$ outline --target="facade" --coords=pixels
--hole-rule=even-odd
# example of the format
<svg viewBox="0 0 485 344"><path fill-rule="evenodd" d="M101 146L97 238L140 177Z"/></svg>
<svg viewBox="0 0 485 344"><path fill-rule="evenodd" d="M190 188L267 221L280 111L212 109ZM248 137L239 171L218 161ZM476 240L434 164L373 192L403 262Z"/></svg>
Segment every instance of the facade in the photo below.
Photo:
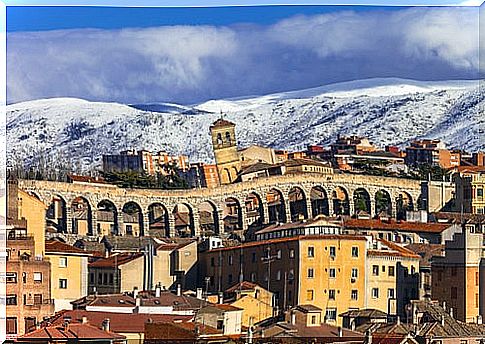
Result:
<svg viewBox="0 0 485 344"><path fill-rule="evenodd" d="M422 139L424 140L416 140L412 142L410 146L406 148L406 159L405 157L406 164L415 166L416 165L423 164L439 166L443 168L450 168L460 166L461 154L459 151L452 151L448 150L442 141L438 140Z"/></svg>
<svg viewBox="0 0 485 344"><path fill-rule="evenodd" d="M341 136L343 137L338 137L336 142L331 145L331 150L334 155L336 154L343 153L359 154L363 153L374 152L379 149L373 145L368 139L364 137L354 136Z"/></svg>
<svg viewBox="0 0 485 344"><path fill-rule="evenodd" d="M243 310L241 325L248 328L263 320L270 318L274 315L273 294L257 284L246 281L238 283L225 291L226 296L225 301L227 303Z"/></svg>
<svg viewBox="0 0 485 344"><path fill-rule="evenodd" d="M252 145L246 148L238 150L241 161L242 168L247 166L259 162L270 164L276 164L280 162L275 153L274 149L268 147L264 147L256 145Z"/></svg>
<svg viewBox="0 0 485 344"><path fill-rule="evenodd" d="M302 304L313 304L323 309L325 321L332 324L338 324L337 314L351 308L360 308L365 306L365 277L366 243L365 237L340 235L314 235L275 239L243 244L239 246L214 249L201 254L200 267L200 277L208 279L208 291L213 292L220 292L232 286L240 277L241 270L245 280L264 286L274 294L275 306L283 309ZM358 275L352 282L352 276Z"/></svg>
<svg viewBox="0 0 485 344"><path fill-rule="evenodd" d="M410 301L419 299L419 262L420 256L409 250L391 242L384 240L377 240L372 243L367 252L367 286L366 307L384 312L392 316L403 316L405 313L405 307Z"/></svg>
<svg viewBox="0 0 485 344"><path fill-rule="evenodd" d="M186 178L188 183L190 187L195 188L214 188L220 185L218 172L217 167L215 164L195 163L190 165L190 167L186 174Z"/></svg>
<svg viewBox="0 0 485 344"><path fill-rule="evenodd" d="M459 320L467 322L481 322L485 314L485 271L484 234L476 229L475 225L468 224L463 226L463 232L455 234L453 240L447 241L445 245L445 253L444 257L437 257L432 260L432 298L446 303L447 306L453 309L454 316Z"/></svg>
<svg viewBox="0 0 485 344"><path fill-rule="evenodd" d="M92 255L85 251L58 241L46 241L46 258L51 262L51 293L54 300L55 308L55 312L65 309L71 309L71 302L87 294L88 292L88 257Z"/></svg>
<svg viewBox="0 0 485 344"><path fill-rule="evenodd" d="M485 166L464 166L462 167L458 167L453 177L456 189L455 194L455 211L477 214L485 214Z"/></svg>
<svg viewBox="0 0 485 344"><path fill-rule="evenodd" d="M233 183L238 177L239 173L241 170L241 161L237 149L237 142L235 134L235 124L221 118L214 122L210 128L213 149L219 176L219 180L221 184L226 184Z"/></svg>
<svg viewBox="0 0 485 344"><path fill-rule="evenodd" d="M223 335L240 335L241 333L242 318L243 310L242 309L231 305L223 304L208 304L197 311L195 318L195 322L203 324L221 331Z"/></svg>
<svg viewBox="0 0 485 344"><path fill-rule="evenodd" d="M189 167L188 156L172 156L165 152L159 152L153 153L149 151L143 150L138 151L134 150L126 150L128 151L123 151L118 154L107 155L103 155L103 172L125 172L134 171L151 175L155 175L160 174L165 175L166 173L164 166L168 164L174 164L182 171L187 171Z"/></svg>

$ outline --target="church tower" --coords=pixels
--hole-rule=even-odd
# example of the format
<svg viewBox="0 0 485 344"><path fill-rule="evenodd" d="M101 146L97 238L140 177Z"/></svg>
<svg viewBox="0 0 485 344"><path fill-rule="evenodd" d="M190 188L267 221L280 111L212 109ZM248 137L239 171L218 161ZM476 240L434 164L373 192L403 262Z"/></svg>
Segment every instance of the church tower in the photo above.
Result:
<svg viewBox="0 0 485 344"><path fill-rule="evenodd" d="M221 184L228 184L233 182L236 180L237 176L241 169L241 164L237 148L237 143L235 135L235 124L222 118L220 118L210 127L213 149L220 181Z"/></svg>

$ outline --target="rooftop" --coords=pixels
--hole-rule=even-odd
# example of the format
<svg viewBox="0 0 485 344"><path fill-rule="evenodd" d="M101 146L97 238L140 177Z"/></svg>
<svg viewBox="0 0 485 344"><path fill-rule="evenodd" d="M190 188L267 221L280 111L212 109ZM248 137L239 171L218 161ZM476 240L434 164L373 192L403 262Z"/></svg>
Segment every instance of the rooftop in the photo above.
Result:
<svg viewBox="0 0 485 344"><path fill-rule="evenodd" d="M405 221L400 222L393 220L386 221L382 221L378 219L366 219L344 218L344 224L345 228L356 229L382 230L391 231L396 231L422 233L440 233L450 227L450 224L436 223L405 222Z"/></svg>
<svg viewBox="0 0 485 344"><path fill-rule="evenodd" d="M235 126L235 124L229 121L222 118L220 118L214 122L211 126L211 128L216 127L234 126Z"/></svg>
<svg viewBox="0 0 485 344"><path fill-rule="evenodd" d="M401 246L389 241L382 239L377 240L382 243L388 249L369 249L367 252L368 256L393 256L407 258L414 258L419 259L421 257L411 250Z"/></svg>
<svg viewBox="0 0 485 344"><path fill-rule="evenodd" d="M122 340L126 338L125 336L103 330L93 325L80 323L74 323L66 326L58 325L47 326L26 334L18 338L21 340L40 340L44 339L49 341L60 340L69 340L69 341L82 339L83 340Z"/></svg>
<svg viewBox="0 0 485 344"><path fill-rule="evenodd" d="M57 240L47 240L49 241L45 241L45 250L47 254L51 253L72 254L89 256L92 255L88 252L79 248L67 244Z"/></svg>
<svg viewBox="0 0 485 344"><path fill-rule="evenodd" d="M133 261L143 256L143 253L118 253L106 258L101 258L93 262L89 263L89 268L114 268L125 264Z"/></svg>

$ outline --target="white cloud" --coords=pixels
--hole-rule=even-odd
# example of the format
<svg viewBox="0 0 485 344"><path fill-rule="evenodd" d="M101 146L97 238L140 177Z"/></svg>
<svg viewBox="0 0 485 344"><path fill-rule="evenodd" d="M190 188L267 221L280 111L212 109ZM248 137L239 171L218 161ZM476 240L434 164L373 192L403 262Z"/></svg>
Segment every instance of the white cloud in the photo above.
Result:
<svg viewBox="0 0 485 344"><path fill-rule="evenodd" d="M478 70L478 10L473 8L415 8L406 10L356 12L346 11L314 16L295 16L270 26L236 25L228 27L194 26L176 26L141 29L105 30L71 30L8 34L7 60L8 64L7 89L9 102L53 96L71 96L97 100L132 102L162 101L193 102L214 98L266 93L314 86L344 80L371 77L391 76L424 79L475 78Z"/></svg>

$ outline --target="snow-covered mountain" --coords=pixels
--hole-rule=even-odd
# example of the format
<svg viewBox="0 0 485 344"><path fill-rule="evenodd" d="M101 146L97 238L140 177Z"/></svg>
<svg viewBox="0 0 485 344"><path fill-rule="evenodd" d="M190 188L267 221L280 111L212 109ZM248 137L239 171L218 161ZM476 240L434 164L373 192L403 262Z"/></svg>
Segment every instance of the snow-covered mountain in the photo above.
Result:
<svg viewBox="0 0 485 344"><path fill-rule="evenodd" d="M477 81L423 82L399 79L369 79L336 84L311 89L238 99L213 100L192 106L162 103L158 104L125 105L114 103L91 102L79 99L67 98L44 99L14 104L7 106L7 130L8 148L7 157L9 161L24 161L28 164L38 158L57 160L69 156L73 162L86 169L100 167L102 154L113 153L130 148L168 151L173 154L187 154L192 161L211 161L213 157L210 144L209 127L223 111L225 118L236 123L239 146L243 147L254 143L278 148L301 149L310 144L327 144L333 141L338 134L355 134L369 137L376 144L383 147L389 144L402 145L417 137L443 138L450 147L474 151L485 148L485 119L483 115L484 95Z"/></svg>

